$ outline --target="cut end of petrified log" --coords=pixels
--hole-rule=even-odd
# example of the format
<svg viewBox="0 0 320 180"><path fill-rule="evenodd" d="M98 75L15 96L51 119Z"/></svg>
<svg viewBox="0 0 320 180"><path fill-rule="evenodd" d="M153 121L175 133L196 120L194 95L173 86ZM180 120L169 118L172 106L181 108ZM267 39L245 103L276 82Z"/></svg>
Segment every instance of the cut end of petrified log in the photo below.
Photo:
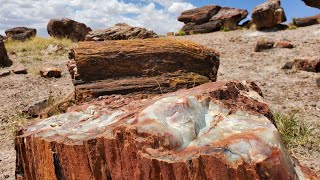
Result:
<svg viewBox="0 0 320 180"><path fill-rule="evenodd" d="M17 159L17 176L27 179L217 179L221 178L230 179L286 179L309 178L314 175L291 159L286 153L278 132L272 121L272 116L256 85L246 82L218 82L216 83L209 83L187 90L180 90L176 92L162 95L149 94L125 95L113 95L98 99L94 101L70 108L68 113L52 117L35 123L20 131L16 139Z"/></svg>

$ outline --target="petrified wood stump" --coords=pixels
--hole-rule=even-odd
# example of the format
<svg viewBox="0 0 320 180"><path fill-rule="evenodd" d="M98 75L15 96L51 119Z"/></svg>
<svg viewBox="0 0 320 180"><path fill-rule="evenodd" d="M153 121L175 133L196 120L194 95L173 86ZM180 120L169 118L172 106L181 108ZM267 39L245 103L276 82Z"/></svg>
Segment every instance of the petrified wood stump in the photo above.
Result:
<svg viewBox="0 0 320 180"><path fill-rule="evenodd" d="M48 119L36 122L18 132L16 139L17 161L16 177L20 179L54 180L59 179L115 179L177 179L181 180L210 179L298 179L309 178L315 175L300 165L287 155L278 132L272 121L272 116L270 110L263 100L259 89L255 84L246 82L216 82L206 84L187 90L180 90L176 92L162 95L149 94L131 95L118 95L106 96L92 102L70 108L68 113L52 117Z"/></svg>
<svg viewBox="0 0 320 180"><path fill-rule="evenodd" d="M212 49L190 42L164 38L158 38L156 39L133 40L95 42L81 42L70 52L70 57L74 60L76 68L75 76L76 82L76 95L78 100L87 100L91 97L97 97L103 95L115 94L142 93L164 93L174 91L181 88L188 88L211 81L216 81L217 73L219 66L219 54Z"/></svg>

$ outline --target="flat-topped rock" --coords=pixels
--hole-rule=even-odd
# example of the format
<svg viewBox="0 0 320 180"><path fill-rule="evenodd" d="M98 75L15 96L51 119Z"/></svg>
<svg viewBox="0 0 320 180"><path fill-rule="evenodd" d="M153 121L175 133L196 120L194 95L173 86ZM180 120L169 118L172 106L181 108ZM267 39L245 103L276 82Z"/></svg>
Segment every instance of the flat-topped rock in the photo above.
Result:
<svg viewBox="0 0 320 180"><path fill-rule="evenodd" d="M202 24L208 22L212 17L218 13L221 8L220 6L216 5L207 5L209 6L205 6L198 8L196 8L182 12L180 16L178 17L178 21L184 22L185 24L191 22L197 24Z"/></svg>
<svg viewBox="0 0 320 180"><path fill-rule="evenodd" d="M225 7L221 7L216 5L209 5L211 6L206 6L185 11L178 17L178 21L184 22L185 24L182 29L184 31L188 34L207 33L215 31L222 29L234 30L238 28L239 22L247 17L248 13L246 10L234 8Z"/></svg>
<svg viewBox="0 0 320 180"><path fill-rule="evenodd" d="M33 37L35 37L37 32L36 29L24 27L14 27L16 28L9 29L5 31L5 33L8 39L16 40L20 41L24 41Z"/></svg>
<svg viewBox="0 0 320 180"><path fill-rule="evenodd" d="M302 27L318 24L320 24L320 14L314 16L312 16L301 18L294 18L293 20L293 24L297 26L298 27Z"/></svg>
<svg viewBox="0 0 320 180"><path fill-rule="evenodd" d="M115 40L119 40L138 39L157 38L158 38L158 35L154 32L145 28L137 27L133 27L128 25L124 23L119 23L114 26L110 28L103 30L96 30L92 31L86 36L86 40L89 41L96 41Z"/></svg>
<svg viewBox="0 0 320 180"><path fill-rule="evenodd" d="M304 179L315 178L315 174L301 166L286 153L278 131L273 123L272 115L269 108L262 98L260 89L253 83L247 82L217 82L202 85L194 88L161 95L140 94L124 96L120 95L107 96L94 101L70 108L67 113L36 122L20 130L17 134L16 140L17 160L16 177L23 179L182 179L263 179Z"/></svg>
<svg viewBox="0 0 320 180"><path fill-rule="evenodd" d="M221 8L219 12L210 19L210 21L221 21L222 25L223 28L227 28L229 30L234 30L238 28L238 26L239 22L246 18L248 14L248 11L246 10L234 8L224 7L222 8Z"/></svg>

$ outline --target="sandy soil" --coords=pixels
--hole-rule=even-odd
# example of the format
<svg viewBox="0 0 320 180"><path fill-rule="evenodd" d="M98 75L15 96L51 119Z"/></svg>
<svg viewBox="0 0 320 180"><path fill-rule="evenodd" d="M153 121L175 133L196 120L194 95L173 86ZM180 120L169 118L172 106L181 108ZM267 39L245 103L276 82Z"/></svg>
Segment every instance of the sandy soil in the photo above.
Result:
<svg viewBox="0 0 320 180"><path fill-rule="evenodd" d="M274 32L260 32L248 30L243 30L228 32L218 32L207 34L186 36L174 38L188 39L213 48L220 52L221 56L221 64L218 76L218 81L227 80L248 80L256 82L263 91L265 98L274 112L289 113L294 112L304 116L308 123L316 125L320 125L320 89L316 84L316 79L320 77L320 73L314 73L290 70L281 70L281 68L286 62L295 60L294 58L320 56L320 25L316 25L295 30L290 30ZM43 98L47 98L52 95L56 100L62 97L73 91L71 80L66 68L67 54L58 60L49 62L45 61L37 64L31 63L27 65L27 69L36 69L33 67L51 64L61 67L63 70L63 77L59 79L45 79L32 72L27 75L12 75L5 77L0 77L0 169L0 180L5 179L14 179L15 159L15 153L13 141L13 137L10 133L12 125L19 117L19 112L27 106ZM255 43L259 37L267 37L276 40L286 39L292 41L296 47L293 49L273 49L257 53L253 52ZM304 164L320 173L320 152L313 149L302 148L300 153L294 155ZM14 62L20 61L23 56L18 54L10 57Z"/></svg>

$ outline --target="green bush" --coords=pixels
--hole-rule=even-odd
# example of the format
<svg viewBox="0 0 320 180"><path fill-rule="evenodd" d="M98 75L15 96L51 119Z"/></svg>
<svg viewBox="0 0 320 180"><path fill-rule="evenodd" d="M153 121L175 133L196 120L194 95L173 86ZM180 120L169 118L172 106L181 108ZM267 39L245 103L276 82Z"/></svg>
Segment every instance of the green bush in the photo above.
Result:
<svg viewBox="0 0 320 180"><path fill-rule="evenodd" d="M277 126L278 130L282 136L282 138L284 142L289 149L292 149L300 146L309 147L310 147L315 145L317 150L319 150L319 148L320 142L314 137L314 132L316 128L310 125L308 125L304 119L300 117L295 114L283 115L285 114L275 113L274 116Z"/></svg>
<svg viewBox="0 0 320 180"><path fill-rule="evenodd" d="M183 36L187 35L185 31L181 30L180 30L174 34L176 35L174 36Z"/></svg>

